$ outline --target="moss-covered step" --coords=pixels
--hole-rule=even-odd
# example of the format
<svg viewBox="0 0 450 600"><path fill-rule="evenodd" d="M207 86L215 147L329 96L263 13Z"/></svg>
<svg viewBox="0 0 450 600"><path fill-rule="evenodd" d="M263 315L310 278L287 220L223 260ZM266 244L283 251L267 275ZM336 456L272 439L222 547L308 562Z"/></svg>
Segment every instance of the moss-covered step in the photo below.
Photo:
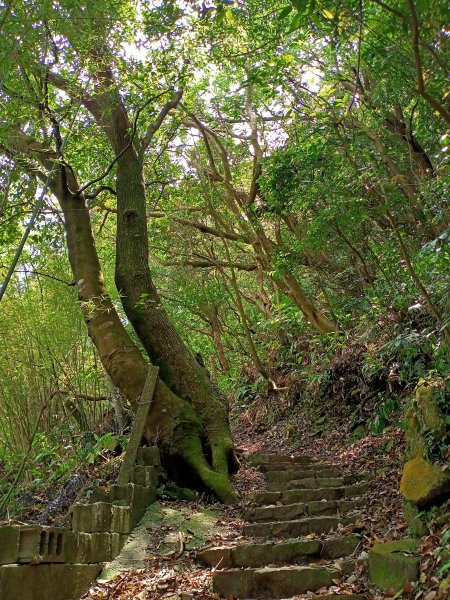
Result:
<svg viewBox="0 0 450 600"><path fill-rule="evenodd" d="M398 591L404 588L405 583L415 581L419 578L420 572L420 557L415 554L420 543L417 539L403 539L388 543L374 545L369 554L369 579L374 585L382 590L391 590Z"/></svg>
<svg viewBox="0 0 450 600"><path fill-rule="evenodd" d="M406 500L420 507L426 506L434 501L443 501L450 497L450 473L442 471L440 467L429 463L421 457L416 457L405 464L403 471L400 487L400 491Z"/></svg>
<svg viewBox="0 0 450 600"><path fill-rule="evenodd" d="M246 544L230 547L225 546L208 548L198 553L198 560L212 567L224 568L237 567L262 567L268 565L282 565L288 563L297 563L315 557L331 559L348 556L354 552L360 542L360 537L353 535L352 536L334 537L323 540L303 540L295 539L277 543L271 542L260 544Z"/></svg>
<svg viewBox="0 0 450 600"><path fill-rule="evenodd" d="M235 569L223 571L216 571L213 576L213 591L221 597L229 597L263 599L271 598L272 600L291 597L309 591L313 591L325 586L333 585L333 581L338 580L348 572L353 566L343 564L342 571L335 568L308 566L254 569Z"/></svg>
<svg viewBox="0 0 450 600"><path fill-rule="evenodd" d="M257 505L267 505L279 503L284 504L294 504L300 502L309 502L319 500L334 500L347 499L359 497L365 494L369 487L367 483L359 483L347 486L343 486L334 488L300 489L273 492L269 491L256 493L250 497L250 500Z"/></svg>
<svg viewBox="0 0 450 600"><path fill-rule="evenodd" d="M354 510L364 505L365 500L361 498L356 500L313 501L306 503L297 503L289 505L262 506L248 509L244 514L245 520L250 522L279 521L292 520L299 517L326 515L343 514Z"/></svg>
<svg viewBox="0 0 450 600"><path fill-rule="evenodd" d="M288 521L256 523L245 524L243 528L243 535L246 537L266 537L268 536L280 538L289 538L303 536L311 534L327 533L338 528L341 525L347 525L356 521L354 516L343 517L329 516L320 516Z"/></svg>
<svg viewBox="0 0 450 600"><path fill-rule="evenodd" d="M269 483L276 482L286 482L294 480L304 479L314 477L339 477L343 471L338 467L318 463L308 467L292 469L292 464L289 469L281 470L270 470L265 472L266 479Z"/></svg>

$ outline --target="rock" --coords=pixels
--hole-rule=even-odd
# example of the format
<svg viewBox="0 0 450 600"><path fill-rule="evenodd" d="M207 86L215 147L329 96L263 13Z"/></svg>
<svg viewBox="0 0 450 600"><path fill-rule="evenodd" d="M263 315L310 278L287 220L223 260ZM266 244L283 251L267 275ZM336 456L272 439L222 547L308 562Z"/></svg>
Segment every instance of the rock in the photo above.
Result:
<svg viewBox="0 0 450 600"><path fill-rule="evenodd" d="M419 510L416 505L409 502L404 502L404 514L406 523L407 523L410 534L416 537L420 538L428 533L428 528L422 514Z"/></svg>
<svg viewBox="0 0 450 600"><path fill-rule="evenodd" d="M420 425L417 414L416 408L412 404L405 410L405 424L406 454L409 459L423 456L425 450L426 442L425 438L420 434Z"/></svg>
<svg viewBox="0 0 450 600"><path fill-rule="evenodd" d="M425 426L432 431L437 439L441 439L445 436L447 427L446 424L445 417L437 404L436 397L438 390L438 383L429 379L420 379L416 391L416 400L421 417Z"/></svg>
<svg viewBox="0 0 450 600"><path fill-rule="evenodd" d="M450 495L450 476L447 472L442 472L438 466L432 465L420 457L416 457L405 464L400 486L400 490L405 499L420 507L428 505L434 501L439 501L444 499Z"/></svg>
<svg viewBox="0 0 450 600"><path fill-rule="evenodd" d="M377 544L369 551L369 579L375 586L383 590L393 590L397 591L402 590L405 583L415 581L419 578L420 572L420 557L413 555L419 545L419 541L412 539L406 539L384 544Z"/></svg>
<svg viewBox="0 0 450 600"><path fill-rule="evenodd" d="M444 438L446 434L447 428L445 417L438 404L438 395L442 384L442 380L432 375L419 381L415 393L415 397L410 403L405 412L405 425L406 423L405 435L407 446L406 456L410 459L424 456L425 450L427 446L427 441L424 433L430 431L436 440L440 440Z"/></svg>

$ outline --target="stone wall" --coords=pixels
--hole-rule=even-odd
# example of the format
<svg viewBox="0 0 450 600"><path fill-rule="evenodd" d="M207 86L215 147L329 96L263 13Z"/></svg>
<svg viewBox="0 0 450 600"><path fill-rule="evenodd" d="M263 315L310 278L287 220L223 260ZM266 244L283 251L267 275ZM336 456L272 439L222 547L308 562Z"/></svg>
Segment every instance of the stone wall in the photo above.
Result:
<svg viewBox="0 0 450 600"><path fill-rule="evenodd" d="M110 562L119 554L129 535L145 513L147 507L155 501L160 463L159 451L156 447L140 448L131 477L132 482L124 485L112 485L109 490L95 489L87 502L74 504L71 530L60 527L10 524L0 527L0 600L78 600L101 571L105 563Z"/></svg>

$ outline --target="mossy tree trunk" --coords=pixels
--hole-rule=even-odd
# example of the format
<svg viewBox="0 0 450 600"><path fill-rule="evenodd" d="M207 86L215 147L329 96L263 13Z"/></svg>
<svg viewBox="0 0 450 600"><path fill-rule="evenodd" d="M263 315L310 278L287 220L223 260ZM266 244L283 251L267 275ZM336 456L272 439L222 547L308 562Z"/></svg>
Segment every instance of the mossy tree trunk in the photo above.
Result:
<svg viewBox="0 0 450 600"><path fill-rule="evenodd" d="M220 403L217 391L210 408L218 422L214 432L211 422L204 418L207 408L197 412L193 399L196 394L206 400L206 386L202 385L207 378L206 373L195 360L193 366L198 368L191 378L190 393L183 396L183 387L174 384L177 375L183 377L186 373L186 364L191 355L176 333L160 303L151 279L140 278L148 266L138 262L134 263L131 255L127 266L139 282L145 281L154 311L149 314L156 320L150 331L162 331L156 339L167 336L167 344L160 352L155 341L150 342L145 333L148 329L140 327L141 314L132 299L124 302L130 304L129 314L138 315L136 320L137 333L148 346L149 357L160 365L161 370L146 427L146 437L152 442L156 441L164 453L173 457L191 470L193 482L200 483L225 503L232 503L237 498L226 475L235 467L233 447L225 407ZM89 209L82 193L72 193L80 187L70 166L57 165L51 177L50 188L60 204L63 213L69 259L77 289L79 302L88 328L88 333L97 349L102 363L112 382L130 403L135 411L143 390L148 370L148 362L125 328L110 298L104 282L91 225ZM15 140L14 151L38 160L47 170L51 170L57 157L44 152L41 144L22 135ZM215 460L213 469L204 450L209 442ZM177 372L178 356L183 367ZM169 356L167 345L171 346L173 357ZM48 176L42 172L40 176L44 181Z"/></svg>
<svg viewBox="0 0 450 600"><path fill-rule="evenodd" d="M212 466L219 472L225 473L236 468L237 464L233 449L233 443L229 429L226 404L218 389L184 343L164 309L152 280L148 259L148 242L145 189L143 178L143 163L131 147L118 161L117 178L117 210L116 285L120 293L124 310L153 362L160 367L161 377L176 394L186 400L193 408L204 426L206 451L211 453Z"/></svg>

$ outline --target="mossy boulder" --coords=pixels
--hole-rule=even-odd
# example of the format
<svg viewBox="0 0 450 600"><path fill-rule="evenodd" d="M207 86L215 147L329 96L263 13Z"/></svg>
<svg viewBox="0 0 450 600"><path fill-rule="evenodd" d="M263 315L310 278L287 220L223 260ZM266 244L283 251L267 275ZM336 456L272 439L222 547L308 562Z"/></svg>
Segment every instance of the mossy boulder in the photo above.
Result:
<svg viewBox="0 0 450 600"><path fill-rule="evenodd" d="M443 472L439 466L430 464L421 457L416 457L405 464L400 486L400 490L405 499L420 507L427 506L435 501L439 502L450 496L450 476L447 472Z"/></svg>
<svg viewBox="0 0 450 600"><path fill-rule="evenodd" d="M437 439L441 439L445 436L447 428L445 417L443 413L440 409L437 402L438 386L439 382L428 378L419 380L416 390L416 401L424 426L428 429L432 431Z"/></svg>
<svg viewBox="0 0 450 600"><path fill-rule="evenodd" d="M405 539L383 544L375 544L369 553L369 579L374 585L382 590L391 590L398 591L404 588L405 583L415 581L419 578L420 572L420 557L415 554L419 545L419 541L412 539Z"/></svg>
<svg viewBox="0 0 450 600"><path fill-rule="evenodd" d="M439 441L444 439L447 433L447 424L445 416L439 405L439 397L442 392L443 380L434 374L430 374L430 376L419 380L418 384L415 391L415 396L406 407L404 415L406 446L407 444L406 454L407 458L411 459L424 456L427 445L426 434L431 433L434 439Z"/></svg>
<svg viewBox="0 0 450 600"><path fill-rule="evenodd" d="M418 417L417 410L413 404L411 403L407 408L405 412L405 424L406 454L408 459L410 459L423 456L426 446L426 441L424 437L421 433L421 426Z"/></svg>

